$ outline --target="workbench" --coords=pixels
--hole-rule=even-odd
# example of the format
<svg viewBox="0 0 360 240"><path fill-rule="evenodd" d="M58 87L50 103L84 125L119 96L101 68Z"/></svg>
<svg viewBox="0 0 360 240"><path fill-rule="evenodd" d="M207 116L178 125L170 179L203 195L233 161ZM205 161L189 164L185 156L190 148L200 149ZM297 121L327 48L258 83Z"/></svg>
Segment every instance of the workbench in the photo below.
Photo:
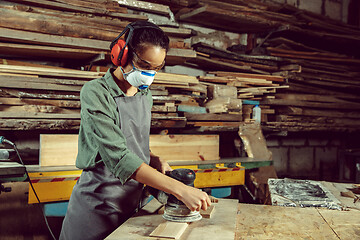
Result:
<svg viewBox="0 0 360 240"><path fill-rule="evenodd" d="M236 239L312 239L317 240L322 239L326 240L335 239L360 239L360 211L356 210L343 211L323 209L313 208L305 208L287 207L264 205L239 204L237 217L236 232Z"/></svg>
<svg viewBox="0 0 360 240"><path fill-rule="evenodd" d="M341 196L341 192L350 191L346 188L352 188L354 184L344 183L339 183L319 181L324 186L339 200L346 211L335 210L331 210L323 208L317 208L311 207L307 208L293 207L286 207L266 205L239 204L238 211L236 228L236 239L317 239L322 239L326 240L331 239L360 239L360 201L354 203L353 199Z"/></svg>
<svg viewBox="0 0 360 240"><path fill-rule="evenodd" d="M219 202L211 219L203 219L198 222L191 223L180 239L183 240L203 240L249 239L322 239L326 240L331 239L360 239L360 202L353 203L353 199L341 196L340 192L353 185L347 184L326 182L322 182L340 201L348 211L331 210L322 208L313 208L287 207L238 203L237 200L223 199L219 199ZM125 239L156 239L147 236L160 224L165 221L160 215L154 211L145 215L135 215L127 221L106 238L106 240Z"/></svg>
<svg viewBox="0 0 360 240"><path fill-rule="evenodd" d="M214 240L233 240L235 237L235 230L237 210L238 201L230 199L220 199L217 203L213 203L215 206L215 210L211 218L204 218L200 220L189 224L185 231L179 240L197 240L201 239ZM151 232L160 224L166 222L162 215L157 213L156 208L151 206L142 210L137 214L129 219L104 240L114 240L125 239L129 240L152 239L156 239L158 238L148 237ZM154 199L148 204L157 206L151 202L158 200Z"/></svg>

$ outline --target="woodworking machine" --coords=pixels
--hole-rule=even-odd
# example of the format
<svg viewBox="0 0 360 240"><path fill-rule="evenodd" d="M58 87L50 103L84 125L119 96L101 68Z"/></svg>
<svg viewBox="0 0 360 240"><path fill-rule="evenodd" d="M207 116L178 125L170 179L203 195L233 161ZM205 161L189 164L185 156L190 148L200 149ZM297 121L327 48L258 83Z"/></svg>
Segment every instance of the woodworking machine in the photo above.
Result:
<svg viewBox="0 0 360 240"><path fill-rule="evenodd" d="M191 211L184 203L180 201L174 196L153 188L148 189L152 195L157 198L159 202L165 204L164 215L163 213L163 218L169 221L178 222L192 222L200 220L202 217L199 211ZM181 168L171 171L166 172L165 174L189 186L194 187L194 181L196 177L194 171L190 169Z"/></svg>

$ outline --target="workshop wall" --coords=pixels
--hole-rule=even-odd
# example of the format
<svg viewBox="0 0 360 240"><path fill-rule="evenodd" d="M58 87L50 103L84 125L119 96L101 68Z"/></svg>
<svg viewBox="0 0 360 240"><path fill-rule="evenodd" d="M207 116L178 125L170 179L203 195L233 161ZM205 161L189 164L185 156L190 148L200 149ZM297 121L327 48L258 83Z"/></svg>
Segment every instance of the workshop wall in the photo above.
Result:
<svg viewBox="0 0 360 240"><path fill-rule="evenodd" d="M267 145L273 156L273 163L277 173L280 178L284 177L297 178L304 178L317 180L338 181L340 173L340 164L342 164L338 159L344 157L340 154L348 147L353 147L358 144L355 140L357 136L347 135L332 135L320 134L316 137L310 135L303 134L296 136L292 135L287 137L279 136L271 136L267 138ZM349 181L353 180L352 170L356 166L348 165L343 169L343 181Z"/></svg>

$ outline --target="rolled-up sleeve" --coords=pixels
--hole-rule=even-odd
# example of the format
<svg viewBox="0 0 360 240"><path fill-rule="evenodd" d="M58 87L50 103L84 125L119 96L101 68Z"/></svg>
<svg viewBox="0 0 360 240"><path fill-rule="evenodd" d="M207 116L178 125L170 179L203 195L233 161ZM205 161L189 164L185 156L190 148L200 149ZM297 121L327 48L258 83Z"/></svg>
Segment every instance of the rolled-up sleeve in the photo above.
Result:
<svg viewBox="0 0 360 240"><path fill-rule="evenodd" d="M124 184L139 167L144 161L127 148L126 139L124 135L116 121L116 104L112 96L105 91L99 91L99 86L93 86L90 84L85 84L80 94L81 104L81 126L79 134L79 152L77 161L77 165L87 167L83 163L91 159L82 159L92 157L95 165L95 158L99 155L101 160L110 171ZM85 146L80 150L80 145Z"/></svg>

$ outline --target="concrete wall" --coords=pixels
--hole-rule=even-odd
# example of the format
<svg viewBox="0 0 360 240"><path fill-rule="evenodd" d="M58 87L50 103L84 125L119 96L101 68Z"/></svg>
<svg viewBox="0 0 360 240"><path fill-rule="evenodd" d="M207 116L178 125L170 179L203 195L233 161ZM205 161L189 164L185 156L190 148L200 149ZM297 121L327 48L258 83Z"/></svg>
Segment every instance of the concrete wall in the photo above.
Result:
<svg viewBox="0 0 360 240"><path fill-rule="evenodd" d="M271 136L266 139L268 148L273 154L273 163L279 177L302 178L318 180L338 181L339 173L339 156L343 149L352 147L347 143L352 142L349 137L336 135L332 136L316 136L316 134L312 134L307 136L297 136L293 134L294 136L281 137L277 136ZM349 165L344 171L344 179L349 179L350 181L352 177L350 173L353 166ZM357 141L352 143L358 144Z"/></svg>

